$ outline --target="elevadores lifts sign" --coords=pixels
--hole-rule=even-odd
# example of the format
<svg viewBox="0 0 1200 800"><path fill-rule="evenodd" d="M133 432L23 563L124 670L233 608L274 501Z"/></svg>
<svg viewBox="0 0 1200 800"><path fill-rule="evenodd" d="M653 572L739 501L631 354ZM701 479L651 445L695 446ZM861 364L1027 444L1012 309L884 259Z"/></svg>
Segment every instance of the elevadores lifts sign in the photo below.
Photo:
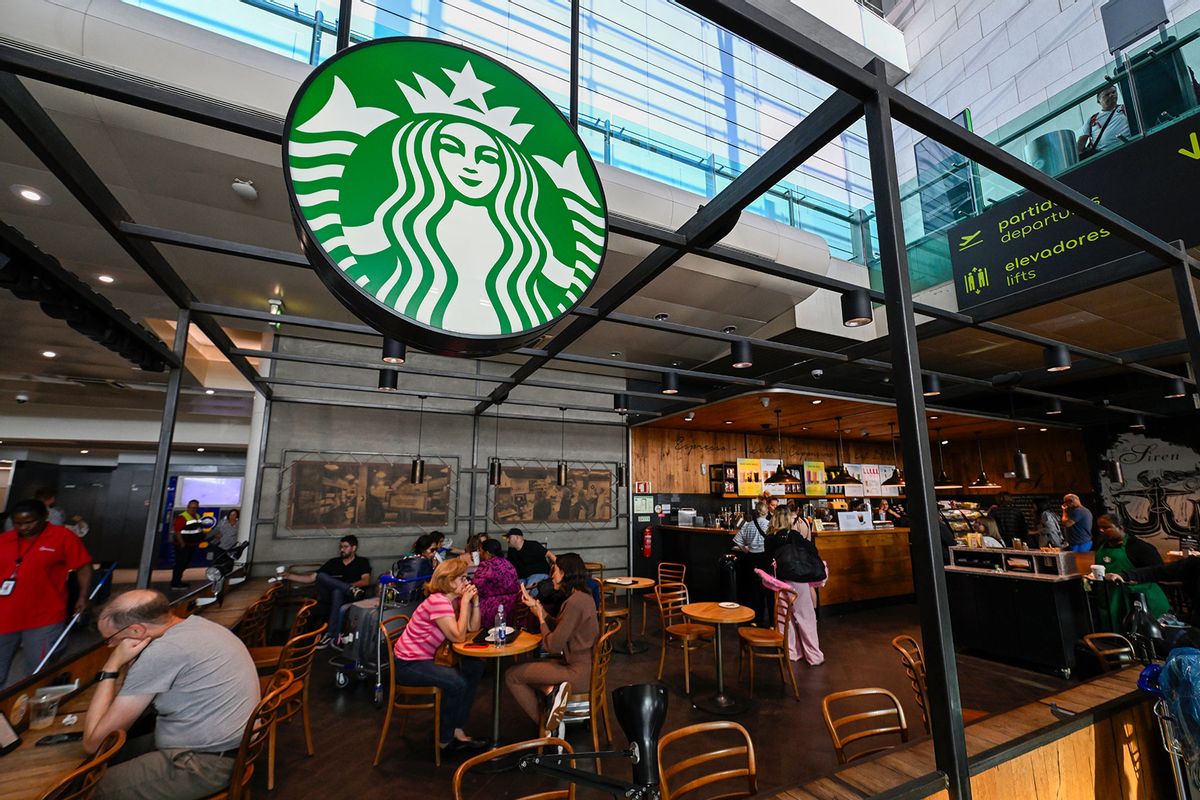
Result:
<svg viewBox="0 0 1200 800"><path fill-rule="evenodd" d="M607 244L607 209L600 180L585 147L559 111L540 91L501 63L474 51L440 41L405 38L376 40L344 50L315 70L299 89L286 119L283 158L291 204L306 254L324 283L352 312L382 332L431 352L464 356L494 355L528 343L579 303L597 278Z"/></svg>
<svg viewBox="0 0 1200 800"><path fill-rule="evenodd" d="M964 309L1059 281L1063 296L1075 290L1065 278L1135 252L1137 248L1103 228L1097 228L1063 207L1024 192L947 231L959 309ZM1086 161L1061 178L1062 182L1134 223L1168 241L1182 239L1189 247L1200 241L1200 226L1196 225L1194 189L1200 179L1200 119L1191 117L1112 152Z"/></svg>

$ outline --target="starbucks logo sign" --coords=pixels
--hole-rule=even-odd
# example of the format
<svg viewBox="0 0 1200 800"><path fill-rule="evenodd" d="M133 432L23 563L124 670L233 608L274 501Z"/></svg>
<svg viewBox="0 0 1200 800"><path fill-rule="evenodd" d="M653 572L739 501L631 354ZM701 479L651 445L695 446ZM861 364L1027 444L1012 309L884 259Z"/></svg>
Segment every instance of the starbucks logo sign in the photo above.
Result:
<svg viewBox="0 0 1200 800"><path fill-rule="evenodd" d="M497 354L527 343L580 302L595 280L607 246L606 204L599 178L587 151L558 109L530 83L490 57L443 41L405 38L377 40L344 50L313 72L298 91L286 120L283 167L304 250L323 281L351 311L382 332L433 352L466 356Z"/></svg>

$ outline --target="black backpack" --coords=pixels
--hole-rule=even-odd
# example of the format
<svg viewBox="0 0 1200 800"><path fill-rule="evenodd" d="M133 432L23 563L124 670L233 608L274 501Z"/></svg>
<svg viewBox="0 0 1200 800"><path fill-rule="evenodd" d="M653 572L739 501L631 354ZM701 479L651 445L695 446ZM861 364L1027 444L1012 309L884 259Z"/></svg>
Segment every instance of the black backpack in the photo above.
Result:
<svg viewBox="0 0 1200 800"><path fill-rule="evenodd" d="M785 581L800 583L814 583L826 580L826 569L815 543L798 533L794 533L788 536L788 541L776 550L774 556L776 577Z"/></svg>

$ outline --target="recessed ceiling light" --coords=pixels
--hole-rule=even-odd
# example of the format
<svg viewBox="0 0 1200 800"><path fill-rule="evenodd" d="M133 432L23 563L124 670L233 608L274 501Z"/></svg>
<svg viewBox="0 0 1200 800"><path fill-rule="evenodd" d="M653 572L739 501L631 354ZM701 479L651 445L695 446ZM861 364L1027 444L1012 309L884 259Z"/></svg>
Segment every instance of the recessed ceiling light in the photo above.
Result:
<svg viewBox="0 0 1200 800"><path fill-rule="evenodd" d="M661 312L654 315L654 319L657 321L667 321L669 318L669 313Z"/></svg>
<svg viewBox="0 0 1200 800"><path fill-rule="evenodd" d="M619 358L622 354L618 351L611 351L609 355L613 358Z"/></svg>
<svg viewBox="0 0 1200 800"><path fill-rule="evenodd" d="M1038 429L1041 432L1047 432L1048 430L1048 428L1043 427Z"/></svg>
<svg viewBox="0 0 1200 800"><path fill-rule="evenodd" d="M205 389L205 394L210 396L215 394L215 390L211 389Z"/></svg>
<svg viewBox="0 0 1200 800"><path fill-rule="evenodd" d="M35 187L19 184L13 184L10 188L13 194L27 202L39 205L49 205L51 201L49 197L46 193Z"/></svg>
<svg viewBox="0 0 1200 800"><path fill-rule="evenodd" d="M48 358L54 358L58 355L55 351L51 350L46 350L42 352L43 357Z"/></svg>
<svg viewBox="0 0 1200 800"><path fill-rule="evenodd" d="M737 331L737 326L733 325L728 325L721 329L723 333L727 334L731 334Z"/></svg>
<svg viewBox="0 0 1200 800"><path fill-rule="evenodd" d="M202 447L198 447L197 449L196 447L196 451L201 453L205 452L206 448Z"/></svg>
<svg viewBox="0 0 1200 800"><path fill-rule="evenodd" d="M818 405L822 403L824 401L821 399L815 399L811 401L813 405Z"/></svg>
<svg viewBox="0 0 1200 800"><path fill-rule="evenodd" d="M943 445L949 444L950 442L950 440L946 439L945 440L941 440L940 443Z"/></svg>
<svg viewBox="0 0 1200 800"><path fill-rule="evenodd" d="M1017 429L1018 431L1022 431L1026 430L1026 427L1024 426L1018 426Z"/></svg>
<svg viewBox="0 0 1200 800"><path fill-rule="evenodd" d="M724 420L724 424L728 425L732 425L733 424L733 420Z"/></svg>
<svg viewBox="0 0 1200 800"><path fill-rule="evenodd" d="M939 416L937 415L930 415L928 419L935 420L939 419Z"/></svg>
<svg viewBox="0 0 1200 800"><path fill-rule="evenodd" d="M97 275L97 280L102 283L107 284L112 284L116 282L116 280L113 276L106 274Z"/></svg>
<svg viewBox="0 0 1200 800"><path fill-rule="evenodd" d="M694 412L689 412L684 416L685 421L691 421L693 420L695 416Z"/></svg>
<svg viewBox="0 0 1200 800"><path fill-rule="evenodd" d="M88 454L90 451L87 449L82 449L78 452L80 452L80 454Z"/></svg>

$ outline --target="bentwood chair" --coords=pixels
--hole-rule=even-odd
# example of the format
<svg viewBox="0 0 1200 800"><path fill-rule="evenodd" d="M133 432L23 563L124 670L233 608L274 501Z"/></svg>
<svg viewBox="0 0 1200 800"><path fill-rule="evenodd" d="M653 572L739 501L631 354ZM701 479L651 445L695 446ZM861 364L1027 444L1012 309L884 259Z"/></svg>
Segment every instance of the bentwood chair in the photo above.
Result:
<svg viewBox="0 0 1200 800"><path fill-rule="evenodd" d="M607 623L603 633L594 646L589 688L587 692L569 695L563 722L569 724L573 722L590 722L593 751L600 751L599 738L601 724L603 724L606 747L612 744L612 722L607 689L607 675L612 659L614 638L620 631L621 621L615 620ZM595 759L596 774L602 774L601 760Z"/></svg>
<svg viewBox="0 0 1200 800"><path fill-rule="evenodd" d="M670 583L684 584L687 570L686 564L675 562L662 562L658 565L657 574L657 584ZM657 595L653 593L643 594L643 621L641 635L646 636L646 624L651 606L657 610Z"/></svg>
<svg viewBox="0 0 1200 800"><path fill-rule="evenodd" d="M631 610L629 606L620 605L617 595L619 587L601 582L600 587L601 604L598 613L600 624L605 629L609 623L614 622L631 621Z"/></svg>
<svg viewBox="0 0 1200 800"><path fill-rule="evenodd" d="M293 676L293 680L284 694L269 734L268 751L268 790L274 790L278 726L299 714L301 717L307 755L311 757L314 753L309 708L309 697L310 673L320 639L328 626L324 623L312 633L298 635L282 647L277 663L277 670L286 670Z"/></svg>
<svg viewBox="0 0 1200 800"><path fill-rule="evenodd" d="M98 784L105 773L110 759L120 750L126 739L125 731L116 730L106 736L98 750L90 760L64 776L42 795L40 800L90 800L96 793Z"/></svg>
<svg viewBox="0 0 1200 800"><path fill-rule="evenodd" d="M270 733L284 697L293 681L293 677L289 670L278 670L270 679L267 690L247 722L235 761L229 788L203 800L250 800L249 785L254 773L254 765L268 744Z"/></svg>
<svg viewBox="0 0 1200 800"><path fill-rule="evenodd" d="M463 791L463 779L473 770L488 762L496 760L508 760L512 757L532 752L546 752L572 754L573 750L567 741L556 738L541 738L507 745L479 754L467 760L456 769L452 782L453 800L465 800L466 796ZM513 800L575 800L575 786L572 782L568 788L523 795L513 798ZM568 759L561 762L564 766L575 767L575 759Z"/></svg>
<svg viewBox="0 0 1200 800"><path fill-rule="evenodd" d="M431 709L433 713L433 740L435 767L441 765L441 731L440 726L442 691L439 687L425 686L398 686L394 680L396 661L394 652L395 642L409 621L408 615L399 614L380 621L380 634L387 646L389 663L387 704L373 765L379 765L394 711L405 712L415 710ZM398 720L398 728L402 733L405 716L402 712Z"/></svg>
<svg viewBox="0 0 1200 800"><path fill-rule="evenodd" d="M238 634L247 648L262 647L266 646L267 632L280 584L276 583L270 586L259 599L248 607L238 627Z"/></svg>
<svg viewBox="0 0 1200 800"><path fill-rule="evenodd" d="M606 567L602 562L590 561L585 561L584 565L593 579L598 581L603 584L603 577Z"/></svg>
<svg viewBox="0 0 1200 800"><path fill-rule="evenodd" d="M791 667L789 645L791 635L793 606L797 599L797 593L790 589L782 589L775 592L774 609L775 628L770 629L746 626L738 628L740 644L739 655L739 676L743 657L749 660L749 674L750 694L753 698L754 687L755 661L760 658L775 660L778 664L782 680L785 684L790 681L795 698L799 699L798 687Z"/></svg>
<svg viewBox="0 0 1200 800"><path fill-rule="evenodd" d="M912 636L903 635L892 638L891 644L900 653L901 661L911 685L916 703L921 713L921 721L925 732L929 734L927 679L925 665L920 644ZM965 723L975 722L988 714L985 711L963 707L961 712Z"/></svg>
<svg viewBox="0 0 1200 800"><path fill-rule="evenodd" d="M757 772L754 746L749 734L744 727L733 721L722 720L695 724L663 735L658 742L658 758L661 800L679 800L718 783L745 781L745 790L739 786L725 787L732 790L719 795L719 799L753 797L757 792ZM738 743L694 755L698 744L693 738L727 731L733 733ZM671 763L666 754L667 748L686 741L685 758ZM711 793L705 791L704 797L714 798ZM722 738L731 738L721 733Z"/></svg>
<svg viewBox="0 0 1200 800"><path fill-rule="evenodd" d="M268 669L273 671L278 666L284 649L294 640L303 634L307 627L312 610L318 604L315 599L307 598L298 609L292 624L287 641L284 645L256 647L248 648L257 669L262 670ZM323 631L327 626L323 624Z"/></svg>
<svg viewBox="0 0 1200 800"><path fill-rule="evenodd" d="M1113 633L1100 632L1088 634L1083 637L1083 642L1096 658L1102 671L1107 672L1123 668L1136 662L1136 654L1130 641L1123 636Z"/></svg>
<svg viewBox="0 0 1200 800"><path fill-rule="evenodd" d="M711 625L690 622L681 609L689 603L688 589L683 583L667 583L658 585L655 592L660 613L663 636L658 675L658 680L662 681L668 646L677 646L682 648L685 674L685 693L690 695L690 656L692 652L714 644L716 629Z"/></svg>
<svg viewBox="0 0 1200 800"><path fill-rule="evenodd" d="M865 688L834 692L822 698L822 711L825 724L832 740L839 764L845 764L857 759L893 748L895 744L888 744L848 754L845 749L847 745L868 739L898 735L902 743L909 740L908 727L902 707L897 697L888 690L880 688ZM833 718L832 705L849 701L862 710L858 710L841 717ZM877 720L893 722L879 727L863 728L860 723L873 723Z"/></svg>

